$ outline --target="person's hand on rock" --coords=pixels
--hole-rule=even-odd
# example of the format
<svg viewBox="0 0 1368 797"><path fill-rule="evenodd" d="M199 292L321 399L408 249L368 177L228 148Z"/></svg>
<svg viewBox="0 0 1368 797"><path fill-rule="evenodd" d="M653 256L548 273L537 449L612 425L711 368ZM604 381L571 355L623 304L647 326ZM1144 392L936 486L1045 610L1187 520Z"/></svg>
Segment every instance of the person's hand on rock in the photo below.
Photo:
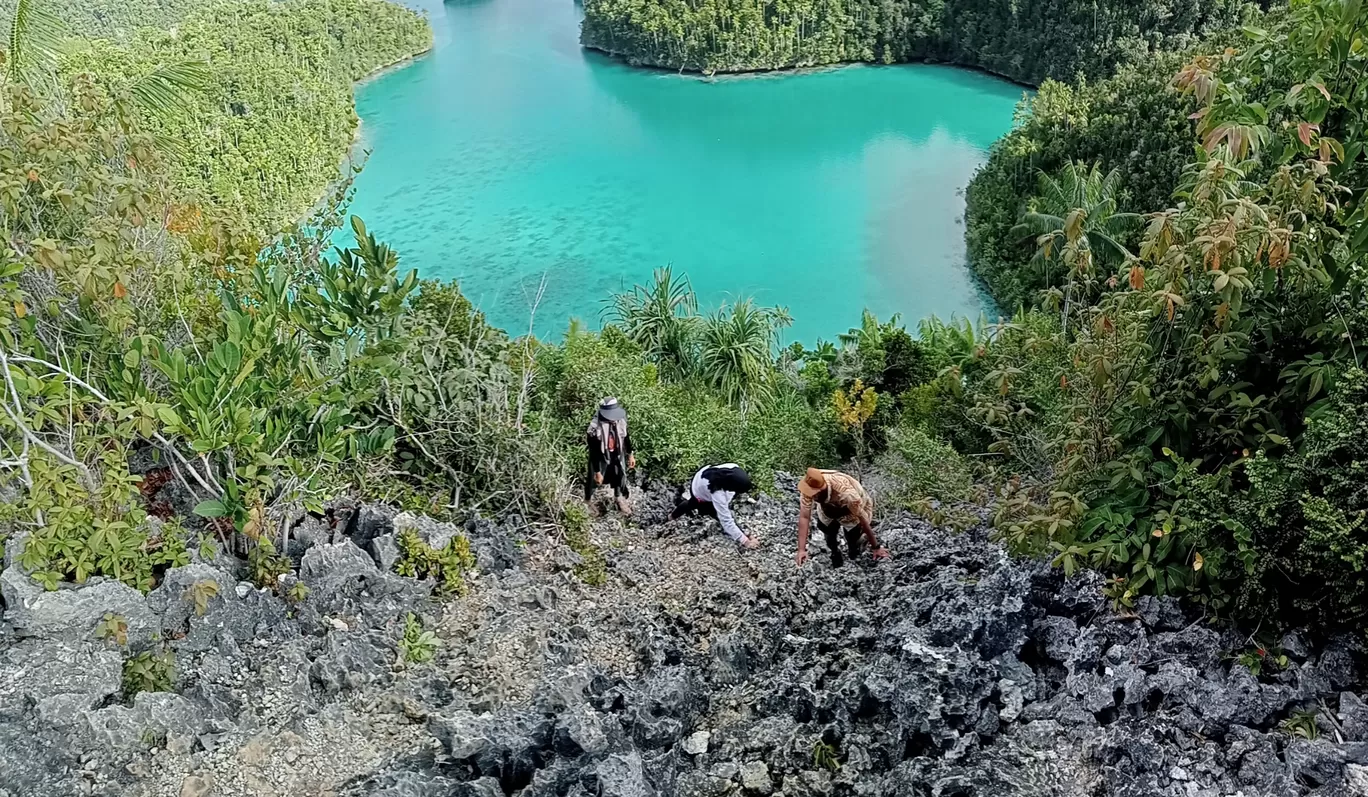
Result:
<svg viewBox="0 0 1368 797"><path fill-rule="evenodd" d="M877 560L882 559L891 559L891 554L885 547L881 547L873 551L873 558Z"/></svg>

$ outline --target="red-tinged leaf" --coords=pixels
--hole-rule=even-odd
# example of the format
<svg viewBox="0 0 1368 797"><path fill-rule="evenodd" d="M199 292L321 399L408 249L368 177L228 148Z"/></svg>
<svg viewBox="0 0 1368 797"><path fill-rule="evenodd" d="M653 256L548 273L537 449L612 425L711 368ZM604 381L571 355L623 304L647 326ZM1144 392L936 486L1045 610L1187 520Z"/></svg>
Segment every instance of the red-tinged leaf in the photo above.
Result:
<svg viewBox="0 0 1368 797"><path fill-rule="evenodd" d="M1319 81L1313 81L1308 84L1319 91L1327 101L1331 100L1331 95L1323 83Z"/></svg>
<svg viewBox="0 0 1368 797"><path fill-rule="evenodd" d="M1308 122L1300 122L1297 126L1297 132L1299 140L1309 149L1312 145L1312 141L1311 137L1313 132L1319 132L1319 126Z"/></svg>
<svg viewBox="0 0 1368 797"><path fill-rule="evenodd" d="M120 281L116 281L113 290L114 297L118 299L122 299L126 297L127 291L124 285Z"/></svg>

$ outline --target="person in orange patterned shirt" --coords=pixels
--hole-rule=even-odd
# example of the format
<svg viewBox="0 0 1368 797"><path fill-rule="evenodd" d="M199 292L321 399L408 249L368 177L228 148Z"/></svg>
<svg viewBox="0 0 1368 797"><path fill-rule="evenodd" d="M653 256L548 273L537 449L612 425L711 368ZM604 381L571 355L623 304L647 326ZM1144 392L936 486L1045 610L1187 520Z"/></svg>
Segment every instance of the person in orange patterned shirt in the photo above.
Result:
<svg viewBox="0 0 1368 797"><path fill-rule="evenodd" d="M837 533L838 529L844 533L848 555L852 559L859 555L864 539L869 542L875 559L891 559L891 555L879 542L872 528L873 503L868 494L858 480L838 471L809 468L803 480L799 482L800 504L798 536L797 566L801 567L809 558L807 548L810 525L815 514L817 528L822 530L832 557L833 567L840 567L844 562Z"/></svg>

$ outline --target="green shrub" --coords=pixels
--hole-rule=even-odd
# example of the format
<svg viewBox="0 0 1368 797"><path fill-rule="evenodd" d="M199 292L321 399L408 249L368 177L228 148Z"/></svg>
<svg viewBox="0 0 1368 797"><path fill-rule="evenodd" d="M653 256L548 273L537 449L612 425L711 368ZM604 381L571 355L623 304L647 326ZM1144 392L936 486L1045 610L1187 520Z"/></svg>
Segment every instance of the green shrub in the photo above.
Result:
<svg viewBox="0 0 1368 797"><path fill-rule="evenodd" d="M880 383L882 391L897 397L912 388L930 381L934 376L922 347L901 325L883 331L881 343L884 351L884 365Z"/></svg>
<svg viewBox="0 0 1368 797"><path fill-rule="evenodd" d="M909 508L920 508L924 500L931 499L941 503L951 503L969 500L972 496L973 478L970 468L959 453L947 444L933 438L921 429L910 423L905 423L891 430L886 451L879 461L880 470L893 478L897 489L892 498L895 504Z"/></svg>
<svg viewBox="0 0 1368 797"><path fill-rule="evenodd" d="M44 522L27 537L19 561L23 568L50 591L63 581L82 583L92 576L109 576L143 591L151 590L160 571L190 563L184 532L174 523L161 524L147 517L137 489L139 478L128 474L121 451L114 449L102 453L104 479L96 486L74 466L35 459L29 469L35 487L14 507L22 517L41 518Z"/></svg>
<svg viewBox="0 0 1368 797"><path fill-rule="evenodd" d="M412 528L399 531L396 541L400 554L395 566L396 573L413 578L429 578L437 582L439 592L446 594L463 594L466 589L466 574L476 569L476 560L470 549L468 539L462 535L455 535L441 551L433 550Z"/></svg>
<svg viewBox="0 0 1368 797"><path fill-rule="evenodd" d="M779 379L774 365L780 332L792 322L784 308L756 306L751 299L742 299L701 315L696 296L686 277L675 277L669 267L656 270L652 284L613 296L604 315L612 321L615 331L661 369L663 376L678 382L694 380L707 386L727 403L746 409L761 406L773 398Z"/></svg>
<svg viewBox="0 0 1368 797"><path fill-rule="evenodd" d="M602 552L592 541L590 517L586 508L581 503L571 502L562 507L561 526L567 546L581 557L575 569L575 575L582 581L591 586L600 586L607 582L606 561Z"/></svg>
<svg viewBox="0 0 1368 797"><path fill-rule="evenodd" d="M409 663L424 663L432 660L441 641L434 632L424 629L420 620L415 614L409 612L406 616L403 635L400 641L400 652L402 660Z"/></svg>
<svg viewBox="0 0 1368 797"><path fill-rule="evenodd" d="M144 651L127 659L124 664L123 673L123 694L126 699L130 699L142 692L164 692L173 691L175 679L175 655L170 649L163 649L156 651Z"/></svg>
<svg viewBox="0 0 1368 797"><path fill-rule="evenodd" d="M760 484L777 469L790 469L809 462L830 462L834 422L787 387L780 390L767 402L745 413L706 386L691 382L669 382L662 379L655 365L624 345L611 326L601 334L578 332L568 335L561 347L544 347L537 358L544 404L560 439L572 455L572 472L585 473L584 429L599 399L615 395L628 411L628 424L638 463L647 476L682 481L704 464L732 461L750 470Z"/></svg>

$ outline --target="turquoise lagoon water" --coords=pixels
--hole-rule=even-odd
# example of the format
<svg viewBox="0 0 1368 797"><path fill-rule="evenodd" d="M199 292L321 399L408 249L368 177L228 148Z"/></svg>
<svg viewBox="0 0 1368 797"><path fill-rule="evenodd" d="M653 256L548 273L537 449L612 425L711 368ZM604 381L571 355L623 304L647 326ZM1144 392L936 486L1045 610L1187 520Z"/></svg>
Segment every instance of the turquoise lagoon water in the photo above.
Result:
<svg viewBox="0 0 1368 797"><path fill-rule="evenodd" d="M669 265L686 274L707 307L746 296L788 307L795 320L785 338L810 343L857 325L862 308L914 321L929 314L978 316L986 301L964 266L963 189L992 142L1006 132L1023 89L976 73L938 66L852 67L804 73L707 79L632 68L578 46L579 7L571 0L479 0L465 3L424 0L437 40L431 55L360 86L356 97L369 160L357 181L353 210L421 276L459 279L465 293L499 325L517 332L528 330L531 303L545 279L534 328L542 335L558 336L572 317L597 326L604 296L648 280L654 268Z"/></svg>

